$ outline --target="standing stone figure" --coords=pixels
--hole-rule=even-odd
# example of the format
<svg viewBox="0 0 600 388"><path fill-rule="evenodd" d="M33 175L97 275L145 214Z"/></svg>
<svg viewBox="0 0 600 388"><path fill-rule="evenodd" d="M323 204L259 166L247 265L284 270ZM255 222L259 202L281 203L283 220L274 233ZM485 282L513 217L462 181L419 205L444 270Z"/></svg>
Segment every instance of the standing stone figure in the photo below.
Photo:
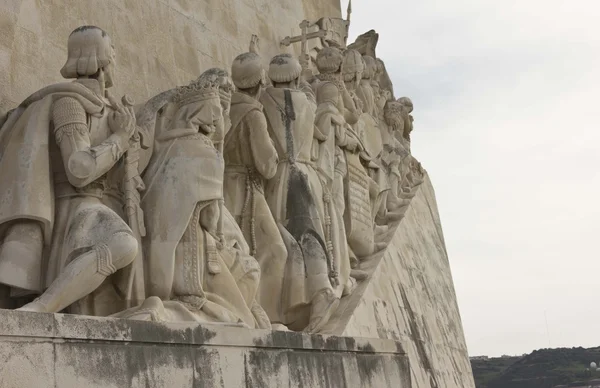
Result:
<svg viewBox="0 0 600 388"><path fill-rule="evenodd" d="M358 127L361 114L361 104L357 97L349 92L344 82L342 71L344 61L344 57L338 49L331 47L321 50L317 58L317 66L320 72L317 77L320 82L316 85L318 102L320 101L321 112L329 106L333 106L335 110L342 114L344 121L337 129L336 133L335 164L335 172L332 192L335 204L339 213L344 215L345 231L353 260L356 263L356 256L366 256L373 252L374 245L373 222L371 214L370 190L372 183L361 163L359 154L364 151L360 136L352 127Z"/></svg>
<svg viewBox="0 0 600 388"><path fill-rule="evenodd" d="M248 52L235 57L232 67L232 78L237 90L232 96L230 116L232 126L225 138L224 146L225 170L224 192L225 198L225 205L240 226L253 255L257 260L261 269L261 277L258 300L267 313L272 323L281 325L284 321L281 300L287 255L287 251L276 223L265 199L264 192L265 181L274 177L278 166L278 156L268 132L262 105L259 100L265 76L260 56L253 52Z"/></svg>
<svg viewBox="0 0 600 388"><path fill-rule="evenodd" d="M402 198L403 191L411 189L406 181L407 175L405 168L410 160L410 152L407 141L402 137L407 126L412 125L408 112L410 108L404 106L402 102L393 100L387 102L384 112L386 126L382 126L382 134L384 141L385 152L383 158L384 165L389 172L389 176L391 191L388 196L387 207L388 211L394 212L399 207L405 209L409 202Z"/></svg>
<svg viewBox="0 0 600 388"><path fill-rule="evenodd" d="M163 113L166 117L162 122L169 123L167 128L163 128L156 140L156 148L144 177L147 188L142 200L147 222L147 235L144 242L147 264L146 286L148 299L140 306L120 313L115 316L147 320L188 321L238 323L251 327L270 327L268 319L262 319L264 312L255 302L260 270L256 260L243 251L241 246L224 236L237 235L235 222L226 222L231 218L220 205L223 193L223 180L224 162L210 137L224 132L223 110L221 105L219 77L212 77L216 72L212 70L189 85L178 88L173 103L166 106ZM221 237L219 229L221 219L225 226Z"/></svg>
<svg viewBox="0 0 600 388"><path fill-rule="evenodd" d="M68 59L61 71L63 77L77 79L72 83L56 84L41 90L30 97L9 118L2 130L2 203L0 207L0 223L12 221L15 227L29 229L23 236L23 241L31 241L33 245L28 253L38 253L43 250L36 244L42 232L44 244L42 257L48 257L44 264L40 256L36 262L39 268L29 267L33 280L43 267L47 270L39 288L46 289L42 295L21 310L45 312L58 312L78 301L71 311L95 315L107 315L121 308L119 293L124 294L127 286L106 281L110 275L132 263L138 251L138 242L124 219L124 196L127 168L121 156L130 148L136 129L135 116L131 105L125 97L122 104L108 95L106 90L113 85L115 54L108 34L98 27L84 26L73 31L68 40ZM81 299L98 290L105 302L96 304L94 298ZM19 261L18 257L6 255L3 250L0 261ZM34 220L40 229L35 229L30 221L22 224L20 220ZM21 164L18 160L30 160L29 164ZM8 270L5 275L16 273Z"/></svg>
<svg viewBox="0 0 600 388"><path fill-rule="evenodd" d="M297 88L302 69L300 63L288 53L273 57L269 67L269 77L274 85L265 90L261 97L269 130L280 160L275 176L266 183L265 197L282 234L290 255L286 272L286 291L282 302L286 308L286 324L294 330L318 331L326 324L339 302L332 288L338 276L338 270L328 253L323 226L324 220L323 192L319 178L311 158L311 152L314 134L315 113L305 94Z"/></svg>
<svg viewBox="0 0 600 388"><path fill-rule="evenodd" d="M365 146L365 152L368 156L370 160L368 172L372 179L377 183L378 191L374 196L373 207L373 215L379 215L380 217L386 217L386 210L387 196L390 189L388 178L384 168L383 168L381 159L383 152L383 141L381 133L375 98L375 93L372 86L372 79L377 70L377 64L374 58L363 54L364 68L360 81L356 87L355 92L357 97L361 100L363 108L363 113L360 121L363 125L363 142Z"/></svg>
<svg viewBox="0 0 600 388"><path fill-rule="evenodd" d="M321 50L316 59L317 68L320 73L314 86L318 104L316 115L315 128L319 142L316 148L317 166L324 190L328 194L329 200L324 201L331 219L331 238L333 245L333 255L340 270L340 284L345 287L345 293L349 293L354 285L349 277L350 271L350 254L348 249L347 234L344 218L345 204L344 180L347 174L347 167L344 149L356 151L359 143L347 130L348 125L344 117L343 89L339 72L343 58L340 49L329 47Z"/></svg>
<svg viewBox="0 0 600 388"><path fill-rule="evenodd" d="M423 176L424 172L419 162L412 156L410 147L411 143L411 139L410 135L414 128L414 119L411 114L413 110L413 104L409 97L401 97L396 101L402 106L403 130L396 131L395 136L406 149L410 155L404 162L401 168L404 173L402 175L407 182L401 187L414 187L420 185L423 181Z"/></svg>

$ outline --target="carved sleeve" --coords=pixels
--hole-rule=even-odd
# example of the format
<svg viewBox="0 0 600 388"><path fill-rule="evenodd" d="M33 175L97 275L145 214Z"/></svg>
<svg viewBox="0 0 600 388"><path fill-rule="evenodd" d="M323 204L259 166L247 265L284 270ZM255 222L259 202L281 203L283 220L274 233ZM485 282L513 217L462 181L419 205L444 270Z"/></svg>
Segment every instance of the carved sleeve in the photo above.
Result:
<svg viewBox="0 0 600 388"><path fill-rule="evenodd" d="M361 114L359 107L357 107L354 99L348 91L344 89L342 92L342 96L344 104L345 109L344 116L348 124L352 125L358 122Z"/></svg>
<svg viewBox="0 0 600 388"><path fill-rule="evenodd" d="M331 114L334 112L340 112L337 105L339 101L339 91L337 86L329 81L321 85L317 90L317 103L319 107L321 107L320 111L325 111L325 114ZM322 142L327 140L329 138L332 125L328 123L322 123L318 117L315 126L314 136L317 140ZM333 126L339 126L343 119L340 114L340 116Z"/></svg>
<svg viewBox="0 0 600 388"><path fill-rule="evenodd" d="M266 179L271 179L276 173L278 162L278 157L277 152L268 133L267 122L264 114L258 111L251 111L246 118L248 127L250 131L250 147L255 166L259 173Z"/></svg>
<svg viewBox="0 0 600 388"><path fill-rule="evenodd" d="M358 141L352 136L351 136L347 130L345 125L337 126L335 135L336 137L336 145L342 147L349 148L353 148L358 145Z"/></svg>
<svg viewBox="0 0 600 388"><path fill-rule="evenodd" d="M91 147L86 111L76 99L69 97L64 97L54 103L52 111L52 117L56 142L60 148L67 177L70 183L76 187L86 186L110 170L123 153L123 142L127 140L116 134L111 135L103 142L95 147Z"/></svg>

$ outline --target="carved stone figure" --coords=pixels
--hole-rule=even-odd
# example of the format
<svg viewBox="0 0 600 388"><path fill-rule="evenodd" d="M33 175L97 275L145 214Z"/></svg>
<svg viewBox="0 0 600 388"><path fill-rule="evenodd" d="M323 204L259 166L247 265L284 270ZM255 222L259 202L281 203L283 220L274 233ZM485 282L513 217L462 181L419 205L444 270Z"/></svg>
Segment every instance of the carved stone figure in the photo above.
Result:
<svg viewBox="0 0 600 388"><path fill-rule="evenodd" d="M165 107L164 115L170 116L169 127L161 130L156 140L156 148L144 177L148 188L142 199L148 225L145 246L147 265L147 299L141 306L121 312L115 316L137 319L240 323L252 328L270 326L263 311L255 301L261 271L257 262L242 249L243 238L231 216L220 205L223 194L223 180L224 162L210 137L224 132L224 125L220 86L228 83L220 78L223 74L212 69L197 80L178 89L173 103ZM237 236L238 243L226 239L225 234ZM219 230L221 221L231 233Z"/></svg>
<svg viewBox="0 0 600 388"><path fill-rule="evenodd" d="M297 88L302 69L299 62L288 54L281 54L272 59L269 66L269 77L274 85L263 92L261 99L267 120L269 133L278 153L280 162L274 177L267 181L265 192L265 196L274 217L279 226L289 253L286 281L286 288L291 291L283 296L283 303L286 308L286 324L292 329L316 332L326 323L340 301L333 292L332 284L337 286L338 271L325 243L323 193L320 181L311 159L311 151L314 132L315 113L305 94Z"/></svg>
<svg viewBox="0 0 600 388"><path fill-rule="evenodd" d="M364 63L364 67L358 84L356 87L356 96L362 101L362 112L376 118L376 114L375 97L371 82L377 71L377 64L374 58L364 54L362 57Z"/></svg>
<svg viewBox="0 0 600 388"><path fill-rule="evenodd" d="M403 119L402 130L395 131L395 136L406 149L411 153L410 145L411 141L410 135L414 127L414 119L411 114L413 110L413 104L409 97L400 97L397 101L402 107L402 115ZM402 169L403 183L400 187L413 187L417 186L423 182L423 178L424 172L419 162L415 158L411 156L403 162Z"/></svg>
<svg viewBox="0 0 600 388"><path fill-rule="evenodd" d="M402 107L402 115L404 119L401 131L396 131L396 136L401 142L405 143L410 152L410 135L413 130L413 122L414 120L411 114L413 110L413 104L409 97L400 97L397 101Z"/></svg>
<svg viewBox="0 0 600 388"><path fill-rule="evenodd" d="M240 226L246 240L250 246L251 253L257 260L261 269L261 280L259 290L258 301L266 311L272 323L282 325L284 321L281 301L287 256L287 251L276 223L265 199L264 192L265 181L272 178L276 173L278 165L278 156L267 129L267 122L263 112L263 107L259 100L265 76L260 56L253 52L249 52L240 55L234 59L232 67L232 78L237 90L232 97L230 114L232 127L225 137L224 150L225 166L225 204Z"/></svg>
<svg viewBox="0 0 600 388"><path fill-rule="evenodd" d="M338 74L338 83L334 82L342 61L342 53L336 48L329 47L322 50L317 57L317 68L320 73L317 77L318 81L315 85L318 106L316 114L315 129L315 138L317 142L313 146L313 150L324 193L324 204L327 215L326 235L331 244L331 254L335 261L340 273L340 284L342 288L337 290L345 294L350 293L354 285L349 277L350 271L350 254L348 250L347 235L344 219L345 202L344 197L344 181L347 171L344 152L341 147L357 150L358 140L348 134L346 129L347 125L343 115L344 109Z"/></svg>
<svg viewBox="0 0 600 388"><path fill-rule="evenodd" d="M365 151L370 156L369 173L373 180L377 183L378 191L373 198L373 215L385 216L385 211L387 198L387 194L390 188L388 178L382 166L383 143L375 98L375 93L372 86L372 79L377 70L377 64L374 58L365 55L362 56L365 66L360 80L355 90L357 97L361 100L363 108L363 114L360 121L363 123L363 141L365 145Z"/></svg>
<svg viewBox="0 0 600 388"><path fill-rule="evenodd" d="M408 113L412 107L405 106L399 101L392 100L387 103L385 109L385 120L386 126L382 126L382 135L384 139L385 149L383 158L384 166L388 169L391 188L391 192L388 196L387 209L394 212L400 208L405 209L409 202L402 197L403 188L410 189L410 184L406 181L407 175L404 166L408 166L411 157L409 148L406 141L398 140L397 132L402 135L407 127L413 124Z"/></svg>
<svg viewBox="0 0 600 388"><path fill-rule="evenodd" d="M73 304L71 311L105 316L124 306L122 297L130 298L127 282L117 282L110 275L132 263L138 253L138 242L125 219L126 191L131 189L130 183L139 183L137 158L129 164L121 157L135 144L136 126L132 103L125 98L122 104L106 93L113 83L115 54L109 36L98 27L84 26L73 31L68 40L68 60L60 72L64 77L77 79L72 83L56 84L43 89L28 98L6 121L1 131L2 157L2 202L0 208L0 222L8 228L5 237L5 244L0 255L0 263L17 263L3 275L26 277L13 282L4 278L1 282L35 291L46 290L39 298L21 309L30 311L58 312ZM84 298L95 292L102 295L103 304L93 297ZM27 263L20 274L15 268ZM27 164L17 163L25 158L31 161ZM22 259L16 256L19 252L28 255ZM44 267L45 279L39 275ZM15 232L21 233L22 237L16 238Z"/></svg>
<svg viewBox="0 0 600 388"><path fill-rule="evenodd" d="M346 159L348 164L347 191L348 201L346 222L347 220L348 241L354 253L359 257L371 255L375 248L375 238L373 228L374 218L373 214L380 192L379 185L368 175L364 165L370 170L379 169L378 165L372 161L374 157L370 152L376 152L369 137L373 137L372 133L378 131L369 115L362 114L362 101L358 98L356 91L360 83L365 66L361 55L355 50L347 50L344 54L344 59L341 69L346 88L359 115L358 119L351 127L351 132L360 140L361 152L357 154L347 153Z"/></svg>

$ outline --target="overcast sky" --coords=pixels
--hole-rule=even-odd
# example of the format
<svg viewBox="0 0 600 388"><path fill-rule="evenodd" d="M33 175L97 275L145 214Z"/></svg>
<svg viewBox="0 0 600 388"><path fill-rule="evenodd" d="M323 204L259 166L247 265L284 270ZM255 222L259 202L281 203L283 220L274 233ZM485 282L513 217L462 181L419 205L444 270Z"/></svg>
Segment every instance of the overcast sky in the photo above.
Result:
<svg viewBox="0 0 600 388"><path fill-rule="evenodd" d="M600 119L600 2L596 0L419 0L354 0L350 40L372 28L381 34L376 54L385 61L398 97L406 95L414 101L415 128L412 151L428 171L435 188L470 355L520 354L544 347L600 346Z"/></svg>

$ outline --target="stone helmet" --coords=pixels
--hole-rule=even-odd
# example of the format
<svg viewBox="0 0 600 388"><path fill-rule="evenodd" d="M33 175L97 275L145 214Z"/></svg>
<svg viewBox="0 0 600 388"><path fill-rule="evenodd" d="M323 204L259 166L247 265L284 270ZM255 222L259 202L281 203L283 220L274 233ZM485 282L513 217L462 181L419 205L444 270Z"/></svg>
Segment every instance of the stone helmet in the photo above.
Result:
<svg viewBox="0 0 600 388"><path fill-rule="evenodd" d="M298 60L290 54L280 54L272 58L269 66L268 75L273 82L282 83L291 82L298 79L302 72L302 68Z"/></svg>
<svg viewBox="0 0 600 388"><path fill-rule="evenodd" d="M261 61L261 57L257 54L252 52L248 52L239 55L234 59L231 71L231 75L234 85L239 89L247 89L266 84L265 83L265 72Z"/></svg>
<svg viewBox="0 0 600 388"><path fill-rule="evenodd" d="M316 66L320 73L324 74L331 73L335 73L339 71L343 61L343 55L341 51L337 48L333 47L325 47L318 52L316 59Z"/></svg>
<svg viewBox="0 0 600 388"><path fill-rule="evenodd" d="M100 28L95 26L83 26L76 29L70 34L67 45L68 51L68 57L66 62L61 71L61 75L65 78L77 78L83 76L91 76L96 74L101 70L107 70L106 86L112 86L112 65L115 60L115 53L110 38L106 32Z"/></svg>
<svg viewBox="0 0 600 388"><path fill-rule="evenodd" d="M360 80L365 69L365 62L364 62L361 54L356 50L350 49L345 52L342 65L342 72L345 81Z"/></svg>
<svg viewBox="0 0 600 388"><path fill-rule="evenodd" d="M365 66L365 68L362 77L364 79L369 79L374 78L377 72L377 64L376 60L372 57L364 54L363 59Z"/></svg>

